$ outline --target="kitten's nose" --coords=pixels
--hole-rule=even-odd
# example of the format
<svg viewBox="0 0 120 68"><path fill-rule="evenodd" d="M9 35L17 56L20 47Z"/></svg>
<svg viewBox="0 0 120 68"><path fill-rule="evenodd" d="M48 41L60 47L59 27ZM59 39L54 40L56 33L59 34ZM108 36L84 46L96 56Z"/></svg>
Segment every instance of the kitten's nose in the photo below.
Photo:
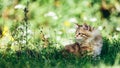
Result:
<svg viewBox="0 0 120 68"><path fill-rule="evenodd" d="M77 35L76 35L75 38L79 36Z"/></svg>

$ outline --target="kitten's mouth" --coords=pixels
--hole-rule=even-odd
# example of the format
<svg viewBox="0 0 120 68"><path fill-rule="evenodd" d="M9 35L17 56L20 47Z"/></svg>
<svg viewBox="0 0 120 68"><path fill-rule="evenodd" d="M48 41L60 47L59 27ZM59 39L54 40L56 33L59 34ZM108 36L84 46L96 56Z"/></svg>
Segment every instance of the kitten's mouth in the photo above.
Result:
<svg viewBox="0 0 120 68"><path fill-rule="evenodd" d="M80 38L76 38L76 40L83 40L83 38L81 36Z"/></svg>
<svg viewBox="0 0 120 68"><path fill-rule="evenodd" d="M83 40L80 38L76 38L76 40Z"/></svg>
<svg viewBox="0 0 120 68"><path fill-rule="evenodd" d="M83 39L76 39L76 43L77 41L78 43L83 41Z"/></svg>

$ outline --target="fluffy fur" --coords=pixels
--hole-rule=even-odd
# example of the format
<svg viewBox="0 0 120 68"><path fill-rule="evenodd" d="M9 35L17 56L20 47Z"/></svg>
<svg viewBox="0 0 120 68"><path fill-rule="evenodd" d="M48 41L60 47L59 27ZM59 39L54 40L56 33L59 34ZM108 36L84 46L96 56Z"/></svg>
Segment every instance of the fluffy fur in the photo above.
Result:
<svg viewBox="0 0 120 68"><path fill-rule="evenodd" d="M65 46L65 50L68 52L72 53L78 56L84 55L87 51L87 55L93 55L93 57L95 57L99 55L100 55L102 47L102 37L99 30L96 29L87 25L88 24L80 25L76 24L77 26L75 34L76 43Z"/></svg>

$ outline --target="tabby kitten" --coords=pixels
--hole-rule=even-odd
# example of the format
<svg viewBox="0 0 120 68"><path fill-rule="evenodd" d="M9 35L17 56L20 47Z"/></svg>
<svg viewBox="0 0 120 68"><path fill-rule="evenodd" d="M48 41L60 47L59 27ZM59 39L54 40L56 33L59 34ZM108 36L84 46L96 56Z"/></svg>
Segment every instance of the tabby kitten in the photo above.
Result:
<svg viewBox="0 0 120 68"><path fill-rule="evenodd" d="M95 57L99 55L100 55L102 47L102 37L98 29L93 28L87 25L88 24L79 25L77 24L76 23L77 27L75 34L76 43L65 46L65 50L68 52L72 53L78 56L81 56L85 54L86 53L88 55L93 55L93 57Z"/></svg>

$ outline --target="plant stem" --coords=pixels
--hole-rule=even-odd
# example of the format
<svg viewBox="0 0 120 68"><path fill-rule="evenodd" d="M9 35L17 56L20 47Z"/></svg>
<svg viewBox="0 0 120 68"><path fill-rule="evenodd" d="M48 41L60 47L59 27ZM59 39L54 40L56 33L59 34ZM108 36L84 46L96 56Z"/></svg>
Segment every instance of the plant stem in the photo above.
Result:
<svg viewBox="0 0 120 68"><path fill-rule="evenodd" d="M27 0L27 4L24 10L24 18L26 30L26 46L28 43L27 37L28 25L28 15L27 17L28 10L28 6L29 2Z"/></svg>

